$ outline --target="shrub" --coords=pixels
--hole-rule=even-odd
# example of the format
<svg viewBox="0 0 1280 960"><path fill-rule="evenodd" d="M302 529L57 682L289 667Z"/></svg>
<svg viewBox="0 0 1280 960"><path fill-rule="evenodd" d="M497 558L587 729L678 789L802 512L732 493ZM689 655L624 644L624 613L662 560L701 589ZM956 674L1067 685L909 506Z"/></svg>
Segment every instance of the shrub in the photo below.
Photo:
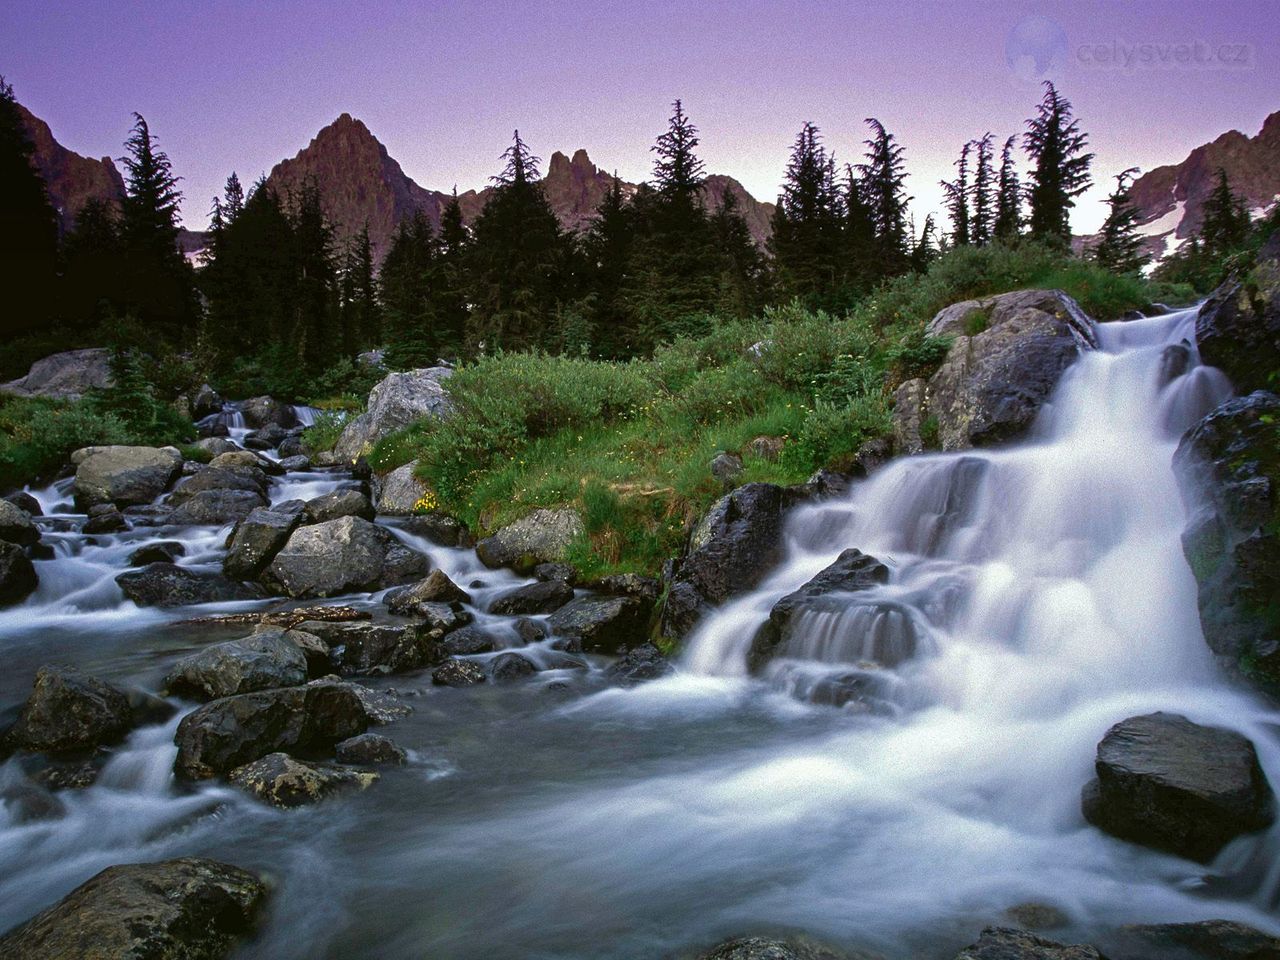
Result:
<svg viewBox="0 0 1280 960"><path fill-rule="evenodd" d="M784 465L807 472L826 466L847 467L862 443L888 433L891 428L891 420L887 404L882 396L874 394L851 399L843 405L824 401L818 402L805 419L797 436L783 448L781 459Z"/></svg>
<svg viewBox="0 0 1280 960"><path fill-rule="evenodd" d="M325 451L332 450L343 430L352 417L348 411L329 409L317 414L312 425L303 431L301 441L304 448L310 455Z"/></svg>

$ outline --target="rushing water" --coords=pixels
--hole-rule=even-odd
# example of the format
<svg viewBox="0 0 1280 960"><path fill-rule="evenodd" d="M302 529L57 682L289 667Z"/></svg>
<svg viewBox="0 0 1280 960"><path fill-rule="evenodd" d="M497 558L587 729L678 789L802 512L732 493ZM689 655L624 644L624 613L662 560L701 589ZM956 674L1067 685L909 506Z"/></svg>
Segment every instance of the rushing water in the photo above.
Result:
<svg viewBox="0 0 1280 960"><path fill-rule="evenodd" d="M363 794L292 812L271 811L222 786L180 790L169 779L174 722L137 731L92 789L60 795L67 810L60 818L17 824L0 812L0 927L21 920L109 863L202 853L265 871L277 884L265 933L244 955L268 958L627 958L672 956L732 933L790 929L897 957L948 957L1011 906L1033 901L1054 905L1071 919L1054 937L1088 939L1113 924L1230 917L1275 931L1277 833L1236 841L1209 870L1108 838L1083 823L1078 803L1101 734L1120 718L1163 708L1249 735L1273 783L1280 783L1280 756L1268 707L1221 677L1199 633L1193 582L1178 545L1185 514L1169 465L1179 434L1228 393L1218 372L1197 366L1167 382L1164 349L1192 336L1193 312L1100 327L1099 344L1069 370L1027 443L1000 450L896 460L841 499L802 508L787 521L788 557L757 591L724 607L690 638L678 676L629 690L604 688L596 671L558 670L521 685L444 691L419 675L374 682L407 695L416 713L384 731L411 751L411 762ZM40 562L41 592L0 616L7 669L0 678L0 704L17 705L38 662L65 659L112 678L154 685L176 656L231 633L177 624L193 611L139 611L121 600L111 579L138 540L174 535L161 529L94 539L49 532L57 558ZM852 546L889 565L890 582L811 617L759 678L747 675L747 647L770 607ZM476 595L479 617L492 594L519 581L481 568L471 552L436 549L401 533ZM216 563L224 529L181 530L190 564ZM343 481L330 474L292 475L273 489L274 499L316 495ZM845 709L811 705L818 690L858 692ZM49 512L69 512L64 490L38 494Z"/></svg>

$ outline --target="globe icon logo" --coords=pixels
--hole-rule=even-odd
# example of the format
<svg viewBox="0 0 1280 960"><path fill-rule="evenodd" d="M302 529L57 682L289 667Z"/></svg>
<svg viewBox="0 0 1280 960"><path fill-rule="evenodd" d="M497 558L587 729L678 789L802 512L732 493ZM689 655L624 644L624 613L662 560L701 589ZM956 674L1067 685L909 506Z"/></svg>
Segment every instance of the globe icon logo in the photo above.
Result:
<svg viewBox="0 0 1280 960"><path fill-rule="evenodd" d="M1046 17L1036 15L1023 18L1010 30L1005 43L1005 57L1010 70L1020 79L1032 82L1048 79L1060 72L1065 65L1068 54L1068 43L1066 35L1061 26L1055 21Z"/></svg>

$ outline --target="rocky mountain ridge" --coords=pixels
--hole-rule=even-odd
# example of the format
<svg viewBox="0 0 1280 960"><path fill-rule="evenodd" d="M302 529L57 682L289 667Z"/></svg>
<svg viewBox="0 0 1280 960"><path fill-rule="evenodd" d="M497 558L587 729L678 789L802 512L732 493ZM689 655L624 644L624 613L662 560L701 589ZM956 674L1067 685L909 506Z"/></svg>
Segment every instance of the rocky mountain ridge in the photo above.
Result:
<svg viewBox="0 0 1280 960"><path fill-rule="evenodd" d="M49 125L19 103L18 109L27 133L35 148L34 161L39 172L46 182L48 191L59 218L59 227L64 232L72 228L78 214L90 200L117 201L124 196L124 182L112 159L106 156L96 160L67 149L55 139Z"/></svg>

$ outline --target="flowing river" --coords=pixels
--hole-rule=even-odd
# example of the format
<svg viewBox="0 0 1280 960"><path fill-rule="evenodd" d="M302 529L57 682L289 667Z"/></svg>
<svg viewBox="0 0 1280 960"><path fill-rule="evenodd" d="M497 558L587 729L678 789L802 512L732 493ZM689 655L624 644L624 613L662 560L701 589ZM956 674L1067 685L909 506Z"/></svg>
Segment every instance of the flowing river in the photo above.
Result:
<svg viewBox="0 0 1280 960"><path fill-rule="evenodd" d="M947 958L1017 904L1050 904L1069 919L1053 938L1084 941L1113 925L1226 917L1279 933L1280 831L1234 841L1209 868L1120 842L1084 824L1079 801L1102 733L1122 718L1161 709L1240 731L1254 741L1271 783L1280 784L1275 712L1220 674L1200 634L1193 581L1179 545L1186 514L1169 465L1180 434L1230 393L1218 371L1196 365L1169 380L1165 348L1193 338L1194 310L1098 327L1099 344L1069 369L1027 441L1001 450L897 459L840 498L796 509L787 521L787 558L758 590L723 607L688 639L676 676L629 689L607 687L598 669L541 673L525 684L442 690L419 674L369 681L402 693L416 712L384 730L411 754L367 792L292 811L274 811L225 786L180 787L171 779L176 721L136 731L90 789L62 792L63 815L19 824L0 811L0 929L23 920L108 864L203 854L265 872L276 885L263 934L243 952L254 958L631 958L679 956L732 934L791 930L895 958ZM25 604L0 612L0 707L17 709L41 662L67 662L105 678L154 688L176 657L246 630L182 623L211 609L141 610L122 600L113 580L134 548L151 539L182 539L188 565L217 567L226 529L144 529L90 539L74 531L66 487L39 491L52 558L37 563L42 586ZM890 581L804 621L798 637L758 676L746 670L751 639L775 600L803 584L850 546L889 565ZM476 603L518 578L482 569L471 552L436 548L400 532L463 586L480 579ZM272 498L311 497L349 481L332 473L281 477ZM0 786L18 775L12 764L0 769Z"/></svg>

